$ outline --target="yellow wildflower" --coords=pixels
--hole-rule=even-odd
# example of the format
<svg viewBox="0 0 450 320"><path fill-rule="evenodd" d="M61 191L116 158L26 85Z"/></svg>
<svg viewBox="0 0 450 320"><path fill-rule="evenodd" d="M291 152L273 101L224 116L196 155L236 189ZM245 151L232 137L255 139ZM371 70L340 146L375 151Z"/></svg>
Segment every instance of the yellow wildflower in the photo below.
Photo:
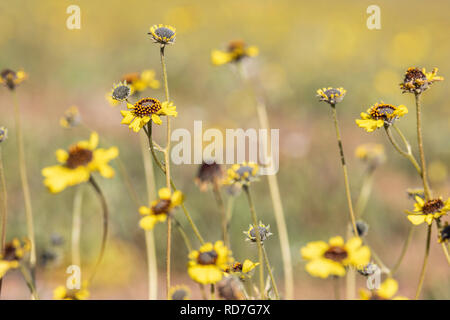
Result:
<svg viewBox="0 0 450 320"><path fill-rule="evenodd" d="M368 132L372 132L376 129L385 126L390 126L394 121L408 113L408 109L403 105L396 106L388 104L381 102L382 103L377 103L369 108L366 113L362 112L360 115L362 119L355 119L356 123L359 127L364 128Z"/></svg>
<svg viewBox="0 0 450 320"><path fill-rule="evenodd" d="M65 111L64 115L60 119L60 125L64 128L72 128L78 126L81 122L81 117L78 108L75 106L71 107Z"/></svg>
<svg viewBox="0 0 450 320"><path fill-rule="evenodd" d="M342 101L347 91L343 88L342 87L338 88L327 87L329 88L325 88L319 89L317 91L317 97L318 95L320 101L323 101L329 103L330 105L334 105Z"/></svg>
<svg viewBox="0 0 450 320"><path fill-rule="evenodd" d="M20 262L24 257L27 252L31 250L31 242L26 238L21 241L17 238L14 238L12 241L6 244L2 255L0 251L0 278L1 280L9 270L19 268Z"/></svg>
<svg viewBox="0 0 450 320"><path fill-rule="evenodd" d="M52 193L56 193L60 192L66 188L75 185L88 181L92 173L98 171L104 178L112 178L115 172L108 162L117 157L119 153L118 147L112 147L108 149L97 148L99 138L97 133L93 132L90 137L90 141L81 141L70 147L68 151L61 149L56 150L56 157L60 165L47 167L42 170L42 174L44 177L44 184Z"/></svg>
<svg viewBox="0 0 450 320"><path fill-rule="evenodd" d="M441 198L433 199L426 201L417 195L415 198L416 201L413 212L409 211L405 211L408 215L408 220L415 225L419 225L425 222L427 222L430 226L434 219L437 219L447 214L448 211L450 211L450 197L444 202Z"/></svg>
<svg viewBox="0 0 450 320"><path fill-rule="evenodd" d="M22 82L28 78L28 75L22 70L16 72L9 69L4 69L0 74L0 84L4 85L11 90L14 90L16 86L17 86L22 83Z"/></svg>
<svg viewBox="0 0 450 320"><path fill-rule="evenodd" d="M419 69L420 68L409 67L406 72L403 83L400 84L400 87L403 91L403 93L408 92L418 94L426 90L435 82L444 80L444 78L436 75L439 68L435 68L430 72L426 72L425 68Z"/></svg>
<svg viewBox="0 0 450 320"><path fill-rule="evenodd" d="M150 29L149 35L153 38L152 39L155 43L159 43L163 46L167 44L172 44L175 42L176 38L176 29L173 27L169 25L157 24L159 25L153 25Z"/></svg>
<svg viewBox="0 0 450 320"><path fill-rule="evenodd" d="M383 283L381 283L380 287L372 292L365 289L360 289L359 293L362 300L407 300L407 298L402 296L398 296L394 297L398 290L398 285L397 281L391 278L387 278Z"/></svg>
<svg viewBox="0 0 450 320"><path fill-rule="evenodd" d="M236 40L230 42L228 46L227 51L215 50L212 51L211 56L212 63L215 65L222 65L228 63L241 61L244 57L256 57L259 53L259 49L255 46L247 46L244 41L240 40Z"/></svg>
<svg viewBox="0 0 450 320"><path fill-rule="evenodd" d="M244 162L240 164L234 164L227 172L227 179L226 183L231 184L248 185L253 181L257 180L259 168L257 164L252 162Z"/></svg>

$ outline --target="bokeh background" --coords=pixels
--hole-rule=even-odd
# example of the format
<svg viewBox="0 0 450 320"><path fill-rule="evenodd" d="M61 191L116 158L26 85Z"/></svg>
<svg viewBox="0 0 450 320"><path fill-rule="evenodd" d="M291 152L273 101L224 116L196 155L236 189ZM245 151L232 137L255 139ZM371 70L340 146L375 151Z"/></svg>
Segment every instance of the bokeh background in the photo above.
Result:
<svg viewBox="0 0 450 320"><path fill-rule="evenodd" d="M203 120L203 128L258 128L255 104L231 67L214 67L210 62L211 49L226 47L228 40L241 39L260 48L260 54L248 67L259 76L266 93L271 126L280 129L280 163L279 180L294 262L296 299L332 299L332 282L310 277L305 271L298 249L307 242L346 233L348 217L343 181L329 108L315 97L316 88L327 86L343 86L349 92L338 108L354 201L358 197L365 166L353 156L356 146L367 141L385 144L388 161L375 172L374 186L364 219L370 226L368 241L389 267L396 261L409 226L403 210L413 207L404 190L421 185L412 167L394 151L381 130L370 135L356 126L354 120L373 103L381 100L394 104L405 104L411 111L399 124L416 149L413 96L402 94L398 86L408 66L439 67L439 73L448 78L450 74L449 56L450 52L448 1L301 1L297 0L161 1L16 0L0 2L0 68L25 69L30 78L17 89L25 132L26 153L39 254L38 290L43 298L51 298L53 288L65 282L65 268L70 262L70 234L74 187L56 195L50 194L42 184L41 168L55 163L54 151L89 136L83 127L67 130L59 127L59 119L68 107L78 105L85 124L100 133L102 146L118 145L134 186L144 204L146 191L138 136L120 124L119 108L110 107L104 96L124 73L153 69L160 80L159 51L146 34L154 23L171 24L177 28L177 43L166 50L170 91L180 114L173 127L192 129L194 120ZM122 176L118 173L113 180L98 179L105 192L111 211L111 232L102 271L91 288L92 299L145 299L147 295L146 260L144 234L138 227L139 215L125 188ZM436 193L447 197L450 193L449 169L450 157L448 88L449 80L436 84L424 96L424 138L432 186ZM3 87L0 91L0 124L10 128L10 139L2 144L9 196L8 238L26 235L25 214L18 169L11 94ZM211 242L220 238L219 212L211 193L201 193L194 183L197 165L173 166L173 175L178 186L185 192L187 205L204 237ZM87 184L84 189L82 240L82 264L87 270L94 263L100 240L100 206ZM450 272L433 231L431 253L423 295L425 299L450 299ZM266 244L281 291L283 282L281 258L267 182L264 178L253 187L258 214L265 223L271 225L274 235ZM398 275L401 294L413 298L423 258L426 227L419 226ZM254 249L245 242L242 231L247 229L250 220L245 197L237 197L231 225L233 254L237 259L256 258ZM173 284L187 284L198 298L198 287L186 274L187 252L179 234L174 231ZM29 296L19 272L7 274L4 282L3 299L21 299ZM164 297L165 226L156 226L160 297ZM71 3L81 7L81 30L68 30L66 9ZM381 7L381 30L368 30L366 8L374 3ZM178 212L180 222L186 227L193 244L197 244L182 213ZM144 93L162 99L163 89ZM62 237L64 244L57 246L52 245L52 237ZM157 173L158 184L163 185L163 178ZM364 287L363 279L358 278L358 287ZM156 132L158 142L165 136Z"/></svg>

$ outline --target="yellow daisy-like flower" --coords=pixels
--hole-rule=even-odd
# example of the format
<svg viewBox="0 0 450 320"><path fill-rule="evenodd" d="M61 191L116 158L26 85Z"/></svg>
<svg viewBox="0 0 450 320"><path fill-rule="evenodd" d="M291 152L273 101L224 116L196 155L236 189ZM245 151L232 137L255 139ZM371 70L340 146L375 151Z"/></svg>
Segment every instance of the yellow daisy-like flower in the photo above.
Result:
<svg viewBox="0 0 450 320"><path fill-rule="evenodd" d="M128 85L126 81L124 81L114 85L109 95L110 95L110 99L107 99L113 102L114 103L110 104L114 106L128 99L132 93L132 89L131 85Z"/></svg>
<svg viewBox="0 0 450 320"><path fill-rule="evenodd" d="M56 300L86 300L90 297L90 293L88 289L88 283L87 281L83 281L83 282L80 289L68 289L64 286L59 286L54 289L53 294L53 299Z"/></svg>
<svg viewBox="0 0 450 320"><path fill-rule="evenodd" d="M231 251L224 245L222 241L218 241L214 244L210 243L203 244L198 251L196 250L190 252L189 256L188 273L191 278L195 281L202 284L215 284L223 278L224 271L232 261L231 255Z"/></svg>
<svg viewBox="0 0 450 320"><path fill-rule="evenodd" d="M334 105L342 101L347 91L343 88L342 87L338 88L327 87L329 88L325 88L319 89L317 91L317 97L318 95L320 101L323 101L329 103L330 105Z"/></svg>
<svg viewBox="0 0 450 320"><path fill-rule="evenodd" d="M145 230L153 230L155 223L166 221L167 217L171 212L175 208L181 204L183 200L183 195L180 191L176 191L172 194L169 188L161 188L158 193L159 199L153 201L150 208L142 205L139 209L139 213L144 216L139 223L140 227Z"/></svg>
<svg viewBox="0 0 450 320"><path fill-rule="evenodd" d="M253 270L260 264L258 263L252 262L251 260L247 259L242 263L237 261L228 266L224 271L227 274L238 275L240 279L244 280L246 278L250 278Z"/></svg>
<svg viewBox="0 0 450 320"><path fill-rule="evenodd" d="M81 122L81 117L78 108L75 106L71 106L70 108L65 111L64 115L60 119L60 123L61 127L66 128L72 128L78 126Z"/></svg>
<svg viewBox="0 0 450 320"><path fill-rule="evenodd" d="M22 82L28 78L28 75L22 70L16 72L9 69L4 69L0 74L0 84L4 85L11 90L14 90L16 86L17 86L22 83Z"/></svg>
<svg viewBox="0 0 450 320"><path fill-rule="evenodd" d="M8 136L8 132L7 128L6 128L2 126L0 128L0 143L6 140Z"/></svg>
<svg viewBox="0 0 450 320"><path fill-rule="evenodd" d="M321 241L316 241L308 243L305 247L301 248L301 254L303 259L308 260L306 267L306 271L311 275L316 277L325 278L332 276L338 276L343 277L346 273L346 266L352 266L358 268L367 265L370 261L370 250L368 246L363 246L361 238L355 237L351 238L345 243L343 237L337 236L330 239L328 243Z"/></svg>
<svg viewBox="0 0 450 320"><path fill-rule="evenodd" d="M413 212L409 211L404 211L408 214L408 218L413 225L419 225L425 222L430 226L434 219L437 219L447 214L448 211L450 211L450 197L444 202L441 198L433 199L426 201L417 195L415 198L416 201Z"/></svg>
<svg viewBox="0 0 450 320"><path fill-rule="evenodd" d="M355 156L372 167L375 167L385 162L386 156L384 150L384 146L381 144L368 143L364 144L358 146L355 150Z"/></svg>
<svg viewBox="0 0 450 320"><path fill-rule="evenodd" d="M0 278L1 280L9 270L19 268L20 262L24 257L26 253L30 251L31 247L31 243L28 239L24 238L22 241L15 237L11 242L7 243L3 252L3 255L0 251Z"/></svg>
<svg viewBox="0 0 450 320"><path fill-rule="evenodd" d="M415 67L409 67L406 72L403 83L400 84L400 88L402 89L403 93L408 92L418 94L426 90L435 82L444 80L444 78L436 75L439 68L435 68L430 72L426 72L425 68L420 69Z"/></svg>
<svg viewBox="0 0 450 320"><path fill-rule="evenodd" d="M187 286L183 285L176 285L178 286L171 287L169 291L169 300L189 300L190 296L190 290Z"/></svg>
<svg viewBox="0 0 450 320"><path fill-rule="evenodd" d="M133 104L127 103L128 110L120 110L123 117L121 123L128 125L131 130L132 128L134 132L139 132L150 120L159 125L162 124L162 119L161 121L160 116L170 116L177 117L176 105L175 107L172 102L164 102L162 103L158 100L154 98L144 98Z"/></svg>
<svg viewBox="0 0 450 320"><path fill-rule="evenodd" d="M268 237L272 235L270 231L270 225L265 225L261 222L259 222L259 226L258 226L260 238L261 242L264 242ZM243 233L247 236L246 240L253 242L257 242L257 235L254 229L254 225L249 225L249 229Z"/></svg>
<svg viewBox="0 0 450 320"><path fill-rule="evenodd" d="M258 55L259 51L258 47L254 46L247 46L245 42L241 40L236 40L230 42L226 51L217 50L213 50L211 54L211 60L214 65L221 65L234 62L238 62L247 57L254 57Z"/></svg>
<svg viewBox="0 0 450 320"><path fill-rule="evenodd" d="M256 180L257 180L259 168L257 164L252 162L244 162L240 164L234 164L232 167L228 169L227 174L227 179L226 184L232 184L247 185Z"/></svg>
<svg viewBox="0 0 450 320"><path fill-rule="evenodd" d="M157 24L159 25L153 25L150 29L149 35L151 35L152 39L155 43L160 43L162 47L163 46L167 44L172 44L175 42L176 38L176 29L173 27L169 25Z"/></svg>
<svg viewBox="0 0 450 320"><path fill-rule="evenodd" d="M355 119L356 123L359 127L364 128L368 132L372 132L376 129L385 126L390 126L394 121L408 113L408 109L403 105L396 106L388 104L381 102L382 103L377 103L369 108L366 113L362 112L360 115L362 119Z"/></svg>
<svg viewBox="0 0 450 320"><path fill-rule="evenodd" d="M391 278L387 278L380 286L379 289L373 291L369 291L365 289L360 289L359 293L362 300L407 300L408 298L402 296L398 296L394 297L398 290L398 285L397 281Z"/></svg>
<svg viewBox="0 0 450 320"><path fill-rule="evenodd" d="M70 186L76 185L90 180L91 173L98 171L104 178L112 178L115 173L113 168L107 163L118 156L119 152L118 147L112 147L108 149L97 148L99 138L97 133L93 132L90 137L90 141L81 141L70 147L68 151L61 149L56 150L56 157L60 165L47 167L42 170L42 175L45 177L44 184L52 193L58 193Z"/></svg>

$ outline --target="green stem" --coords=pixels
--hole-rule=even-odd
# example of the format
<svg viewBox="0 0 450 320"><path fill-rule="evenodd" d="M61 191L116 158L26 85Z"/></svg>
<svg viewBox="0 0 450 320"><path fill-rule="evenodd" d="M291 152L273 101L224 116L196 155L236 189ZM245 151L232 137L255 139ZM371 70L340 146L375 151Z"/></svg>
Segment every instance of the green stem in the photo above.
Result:
<svg viewBox="0 0 450 320"><path fill-rule="evenodd" d="M411 148L409 143L401 132L399 128L397 126L393 125L396 130L401 137L404 143L407 148L407 152L403 151L396 141L395 140L393 136L389 126L385 126L385 131L389 140L393 146L396 150L398 152L404 157L408 159L413 165L420 176L422 177L422 170L416 160L411 151Z"/></svg>
<svg viewBox="0 0 450 320"><path fill-rule="evenodd" d="M416 106L417 124L417 135L419 151L420 158L422 170L422 178L424 187L425 199L426 201L430 200L432 196L428 181L427 170L425 159L423 144L422 132L421 123L421 104L420 97L421 99L421 94L416 94L415 97Z"/></svg>
<svg viewBox="0 0 450 320"><path fill-rule="evenodd" d="M219 208L221 217L222 235L224 242L225 245L229 248L230 246L228 230L228 223L226 210L219 186L217 182L213 182L213 191L215 198L217 204Z"/></svg>
<svg viewBox="0 0 450 320"><path fill-rule="evenodd" d="M428 225L426 244L425 254L423 262L422 268L419 279L419 282L416 293L415 297L416 301L420 296L425 276L428 259L429 256L430 246L431 235L432 225Z"/></svg>
<svg viewBox="0 0 450 320"><path fill-rule="evenodd" d="M1 218L1 222L2 228L1 226L0 247L0 255L2 255L5 249L6 239L6 235L7 213L7 198L6 179L5 179L3 163L2 150L1 145L0 148L0 179L2 191L2 197ZM2 279L0 279L0 296L1 298L2 286Z"/></svg>
<svg viewBox="0 0 450 320"><path fill-rule="evenodd" d="M76 189L74 198L73 207L72 233L72 264L81 267L80 243L81 225L81 217L83 193L83 185L79 185Z"/></svg>
<svg viewBox="0 0 450 320"><path fill-rule="evenodd" d="M39 300L39 297L35 288L32 278L23 265L21 263L20 268L20 270L23 277L30 291L33 300Z"/></svg>
<svg viewBox="0 0 450 320"><path fill-rule="evenodd" d="M335 276L333 278L333 285L335 300L340 300L340 284L339 277Z"/></svg>
<svg viewBox="0 0 450 320"><path fill-rule="evenodd" d="M364 177L361 189L356 205L356 213L357 217L361 217L363 214L367 205L370 195L372 189L374 174L375 171L373 167L370 167Z"/></svg>
<svg viewBox="0 0 450 320"><path fill-rule="evenodd" d="M343 171L344 177L345 186L346 194L349 210L352 225L355 236L358 236L355 217L351 198L351 194L348 175L342 143L340 133L338 122L336 109L335 105L331 105L332 109L333 117L336 133L337 140L340 153L341 163Z"/></svg>
<svg viewBox="0 0 450 320"><path fill-rule="evenodd" d="M89 180L90 183L94 189L101 203L103 214L103 232L100 251L99 255L95 264L91 275L89 283L91 283L94 277L103 258L106 246L107 239L108 233L108 219L109 213L105 197L99 186L93 177L91 176Z"/></svg>
<svg viewBox="0 0 450 320"><path fill-rule="evenodd" d="M270 280L271 278L272 287L274 291L277 300L279 300L280 299L279 294L275 280L270 265L267 253L264 245L262 245L263 255L266 267L268 269Z"/></svg>
<svg viewBox="0 0 450 320"><path fill-rule="evenodd" d="M14 103L16 129L18 156L21 180L24 198L25 206L26 217L27 227L27 235L31 243L30 258L30 264L31 276L33 285L35 285L36 252L35 241L35 236L30 191L28 180L27 173L25 158L25 153L22 130L21 126L20 109L16 93L13 89L12 92Z"/></svg>
<svg viewBox="0 0 450 320"><path fill-rule="evenodd" d="M210 300L214 300L216 299L215 296L215 285L213 284L211 284L210 293Z"/></svg>
<svg viewBox="0 0 450 320"><path fill-rule="evenodd" d="M408 234L406 239L399 257L396 263L390 272L391 277L392 276L396 273L400 266L406 253L413 236L414 231L414 227L412 224L409 229Z"/></svg>
<svg viewBox="0 0 450 320"><path fill-rule="evenodd" d="M263 251L261 237L258 224L257 217L253 202L250 193L249 188L246 184L242 187L246 194L248 201L251 213L251 217L253 222L253 227L255 232L256 240L258 246L259 274L259 282L261 300L265 298L264 274L263 261Z"/></svg>

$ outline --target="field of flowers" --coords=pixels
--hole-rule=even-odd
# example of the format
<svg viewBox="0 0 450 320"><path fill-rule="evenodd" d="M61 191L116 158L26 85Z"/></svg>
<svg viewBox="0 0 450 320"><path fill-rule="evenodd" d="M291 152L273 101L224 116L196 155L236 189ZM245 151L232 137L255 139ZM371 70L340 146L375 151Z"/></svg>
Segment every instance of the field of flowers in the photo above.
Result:
<svg viewBox="0 0 450 320"><path fill-rule="evenodd" d="M450 299L449 217L450 205L450 113L445 93L449 91L450 49L448 1L324 1L267 0L193 1L43 1L0 2L0 207L0 299L220 299L229 300L284 299ZM276 153L278 171L267 175L263 163L250 159L225 164L204 156L208 141L203 135L203 156L195 151L197 123L203 130L225 135L229 129L262 130L278 129L279 143L264 142L262 147ZM179 162L179 132L192 137L183 153L184 164ZM244 153L250 154L252 149L244 145Z"/></svg>

